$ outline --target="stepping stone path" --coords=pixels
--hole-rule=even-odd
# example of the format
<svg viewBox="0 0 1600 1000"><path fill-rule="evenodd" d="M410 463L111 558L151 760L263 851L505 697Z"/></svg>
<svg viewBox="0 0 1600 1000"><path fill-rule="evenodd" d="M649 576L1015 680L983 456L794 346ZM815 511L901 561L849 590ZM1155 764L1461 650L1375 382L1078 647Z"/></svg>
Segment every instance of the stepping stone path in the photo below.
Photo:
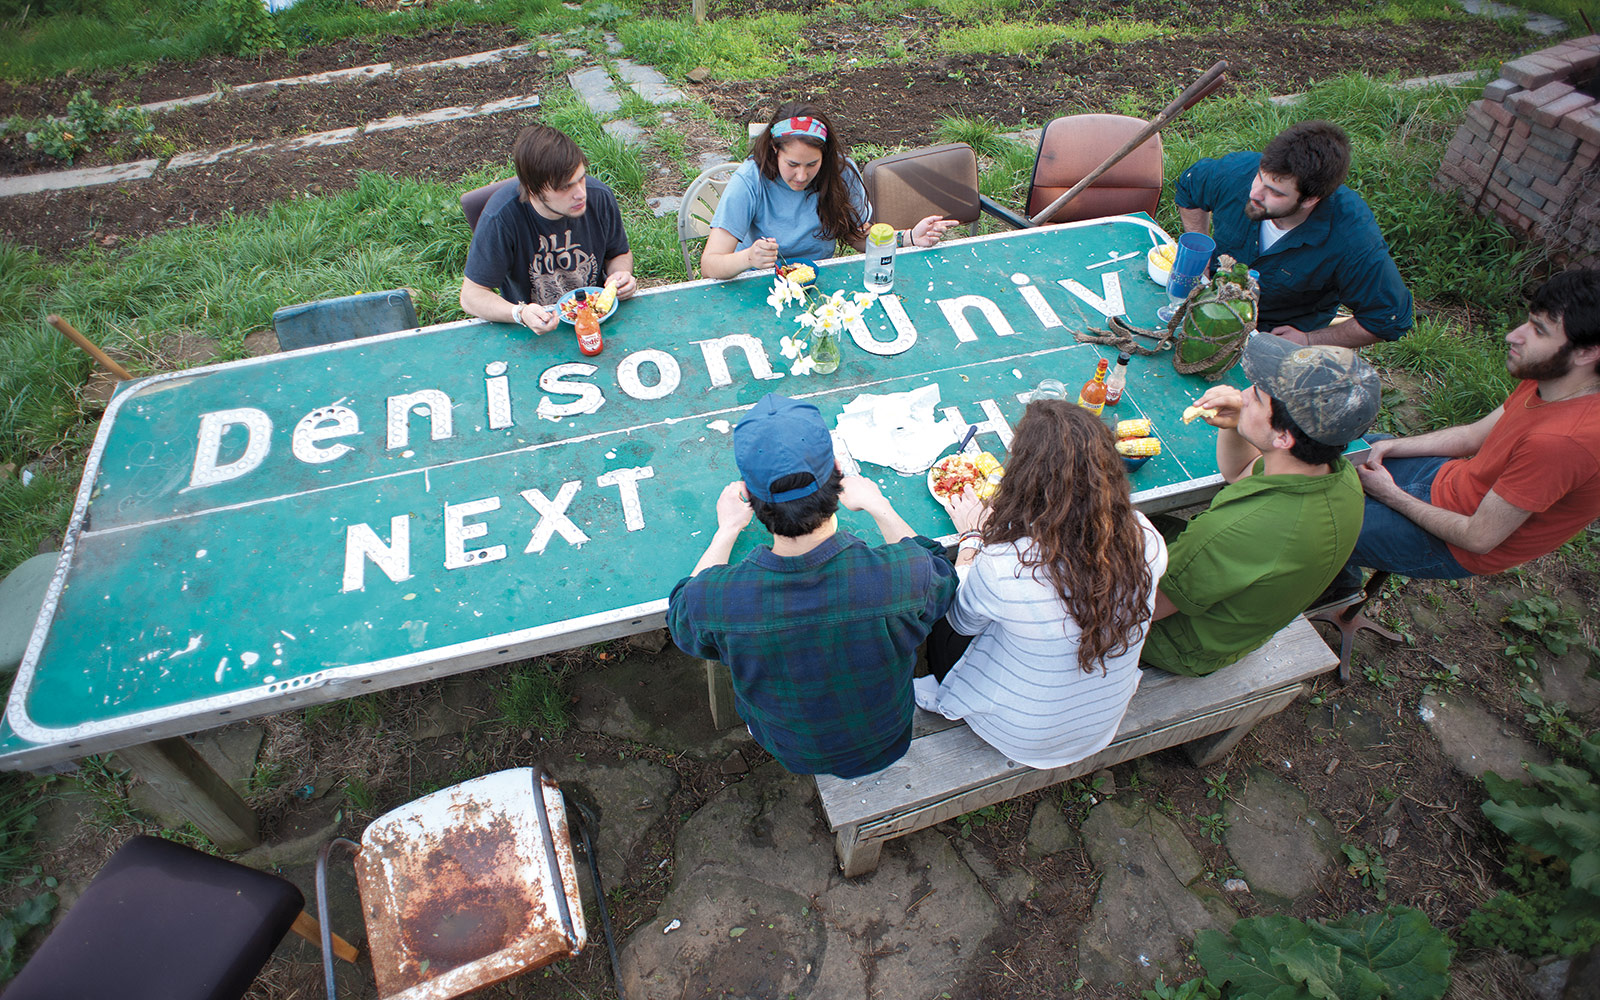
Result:
<svg viewBox="0 0 1600 1000"><path fill-rule="evenodd" d="M1510 733L1503 721L1490 714L1479 702L1464 695L1453 694L1448 696L1429 695L1422 699L1418 711L1420 717L1462 774L1476 778L1491 770L1506 780L1529 781L1521 762L1548 764L1551 760L1540 748Z"/></svg>
<svg viewBox="0 0 1600 1000"><path fill-rule="evenodd" d="M1239 915L1214 890L1203 883L1204 865L1175 822L1144 802L1107 799L1094 807L1082 827L1083 841L1093 863L1102 876L1096 900L1079 943L1079 974L1098 988L1119 983L1150 984L1163 974L1169 982L1182 981L1185 960L1197 932L1206 928L1227 932Z"/></svg>
<svg viewBox="0 0 1600 1000"><path fill-rule="evenodd" d="M596 832L596 845L603 880L609 885L619 885L626 873L627 860L639 846L650 827L664 815L671 796L678 787L678 776L669 768L644 760L631 760L614 764L568 760L561 762L559 778L563 786L589 792L599 814L599 828Z"/></svg>
<svg viewBox="0 0 1600 1000"><path fill-rule="evenodd" d="M1223 843L1243 874L1252 894L1263 901L1284 908L1316 891L1318 878L1339 856L1339 841L1333 825L1312 807L1305 793L1262 768L1251 769L1242 793L1224 805L1224 817L1228 824Z"/></svg>
<svg viewBox="0 0 1600 1000"><path fill-rule="evenodd" d="M621 952L623 993L636 1000L663 1000L710 995L814 1000L874 996L935 997L947 992L982 954L983 941L1000 926L1001 911L943 834L929 829L892 842L875 874L849 881L838 872L831 835L819 821L812 780L787 774L776 762L763 765L707 802L678 831L673 882L654 920L634 931Z"/></svg>
<svg viewBox="0 0 1600 1000"><path fill-rule="evenodd" d="M1540 695L1547 704L1565 703L1573 715L1585 715L1600 707L1600 681L1589 675L1591 660L1587 650L1574 649L1552 662L1543 662L1539 678Z"/></svg>

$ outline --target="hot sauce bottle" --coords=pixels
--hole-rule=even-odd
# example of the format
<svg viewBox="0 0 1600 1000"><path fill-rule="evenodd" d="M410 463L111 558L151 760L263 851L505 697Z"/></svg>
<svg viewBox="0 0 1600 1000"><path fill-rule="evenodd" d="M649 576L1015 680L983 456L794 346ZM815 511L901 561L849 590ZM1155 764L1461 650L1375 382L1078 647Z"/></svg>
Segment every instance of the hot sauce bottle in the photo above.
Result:
<svg viewBox="0 0 1600 1000"><path fill-rule="evenodd" d="M593 307L585 290L581 289L574 294L579 304L573 321L580 350L585 356L594 356L600 354L603 348L603 340L599 327L599 321L595 315Z"/></svg>
<svg viewBox="0 0 1600 1000"><path fill-rule="evenodd" d="M1111 372L1106 384L1105 404L1113 406L1119 402L1125 389L1128 366L1131 360L1131 354L1122 351L1118 356L1115 368Z"/></svg>
<svg viewBox="0 0 1600 1000"><path fill-rule="evenodd" d="M1094 377L1083 385L1076 403L1098 417L1105 407L1107 391L1105 382L1109 365L1105 359L1100 358Z"/></svg>

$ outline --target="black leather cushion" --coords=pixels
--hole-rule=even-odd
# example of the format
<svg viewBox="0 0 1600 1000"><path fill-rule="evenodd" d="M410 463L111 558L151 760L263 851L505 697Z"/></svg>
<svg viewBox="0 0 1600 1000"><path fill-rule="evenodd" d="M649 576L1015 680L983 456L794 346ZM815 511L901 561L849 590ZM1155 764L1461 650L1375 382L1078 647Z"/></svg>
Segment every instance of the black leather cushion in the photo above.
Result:
<svg viewBox="0 0 1600 1000"><path fill-rule="evenodd" d="M111 859L5 992L5 1000L236 1000L243 995L301 911L305 900L298 888L286 880L158 838L139 836L128 842Z"/></svg>

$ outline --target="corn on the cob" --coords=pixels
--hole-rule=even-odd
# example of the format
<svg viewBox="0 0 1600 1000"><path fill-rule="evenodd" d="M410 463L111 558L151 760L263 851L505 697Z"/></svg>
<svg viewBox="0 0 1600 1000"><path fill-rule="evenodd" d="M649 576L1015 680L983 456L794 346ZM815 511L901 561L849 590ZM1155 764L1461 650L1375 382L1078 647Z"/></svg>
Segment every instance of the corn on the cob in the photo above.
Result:
<svg viewBox="0 0 1600 1000"><path fill-rule="evenodd" d="M1151 437L1121 439L1116 442L1116 449L1123 457L1149 457L1159 455L1161 451L1161 445L1159 439Z"/></svg>
<svg viewBox="0 0 1600 1000"><path fill-rule="evenodd" d="M1141 418L1119 421L1115 427L1115 437L1119 439L1148 437L1151 433L1152 425L1150 420Z"/></svg>
<svg viewBox="0 0 1600 1000"><path fill-rule="evenodd" d="M608 279L600 294L596 298L594 305L597 317L602 317L609 314L616 301L617 293L615 281Z"/></svg>
<svg viewBox="0 0 1600 1000"><path fill-rule="evenodd" d="M1216 417L1217 413L1215 409L1194 405L1187 408L1182 415L1182 419L1185 424L1192 423L1195 419Z"/></svg>

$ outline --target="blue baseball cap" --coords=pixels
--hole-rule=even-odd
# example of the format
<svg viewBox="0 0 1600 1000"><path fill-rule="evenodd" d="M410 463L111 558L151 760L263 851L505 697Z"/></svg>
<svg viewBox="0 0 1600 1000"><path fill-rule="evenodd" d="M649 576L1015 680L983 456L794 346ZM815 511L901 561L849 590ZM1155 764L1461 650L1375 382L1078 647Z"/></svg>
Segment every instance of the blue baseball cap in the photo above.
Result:
<svg viewBox="0 0 1600 1000"><path fill-rule="evenodd" d="M827 425L815 405L770 392L750 408L734 429L735 458L742 478L751 494L769 503L781 503L809 496L834 475L835 463L831 437ZM813 483L779 493L772 493L771 485L779 479L798 473L809 473Z"/></svg>

